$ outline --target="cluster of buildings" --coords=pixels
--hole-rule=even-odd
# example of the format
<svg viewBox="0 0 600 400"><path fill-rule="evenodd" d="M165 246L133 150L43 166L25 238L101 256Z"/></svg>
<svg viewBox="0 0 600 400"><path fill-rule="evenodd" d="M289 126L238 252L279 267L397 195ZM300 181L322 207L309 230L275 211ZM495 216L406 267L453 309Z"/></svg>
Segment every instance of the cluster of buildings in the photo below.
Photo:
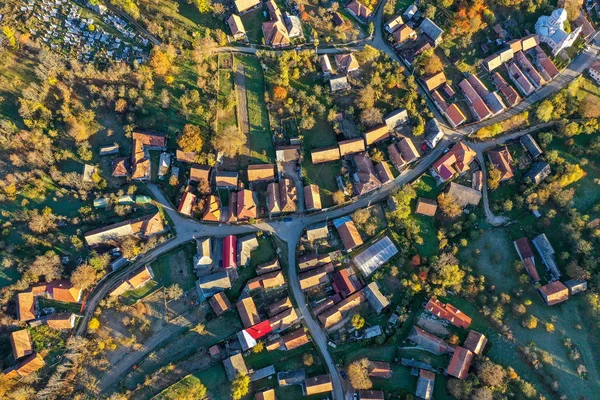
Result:
<svg viewBox="0 0 600 400"><path fill-rule="evenodd" d="M550 306L560 303L567 300L569 296L585 291L587 288L587 281L572 279L563 283L559 280L561 275L555 260L555 252L550 242L545 234L540 234L532 239L533 244L537 251L549 275L549 283L539 287L540 277L536 267L536 258L531 243L527 237L523 237L514 241L515 248L530 278L531 282L536 285L538 292L545 303Z"/></svg>
<svg viewBox="0 0 600 400"><path fill-rule="evenodd" d="M293 39L304 37L302 27L300 20L297 16L286 13L282 13L275 1L270 0L265 3L269 20L262 23L262 30L264 38L264 44L274 48L285 48L291 45ZM247 41L247 35L240 15L256 9L262 4L260 0L237 0L234 2L238 14L233 14L228 17L227 22L234 40L242 40Z"/></svg>
<svg viewBox="0 0 600 400"><path fill-rule="evenodd" d="M21 8L22 16L34 23L28 24L31 35L38 38L53 50L65 54L75 55L81 62L91 62L99 56L115 61L143 63L147 59L149 41L134 31L127 23L102 5L87 5L99 14L100 21L96 22L93 18L86 18L82 16L82 8L77 4L64 0L29 0ZM119 32L120 37L101 29L103 24L111 27Z"/></svg>
<svg viewBox="0 0 600 400"><path fill-rule="evenodd" d="M358 72L360 68L360 65L353 53L348 53L344 54L336 54L334 57L336 67L336 71L332 68L332 64L329 55L325 54L320 56L319 58L321 69L324 79L329 80L331 90L333 93L340 92L344 92L351 89L351 85L348 81L348 75Z"/></svg>
<svg viewBox="0 0 600 400"><path fill-rule="evenodd" d="M382 313L389 305L389 301L381 292L376 282L366 284L364 278L368 278L372 273L392 258L399 251L386 235L372 244L357 255L352 260L352 265L339 268L337 261L342 255L338 252L326 254L306 255L298 259L299 281L301 289L310 293L318 293L326 289L327 296L312 304L313 311L325 329L337 328L364 303L368 303L376 313ZM353 222L347 217L342 221L333 222L336 226L346 250L349 251L363 244L362 240ZM381 326L371 327L374 332L365 332L366 337L372 337L381 334ZM354 270L362 272L364 279L358 276Z"/></svg>
<svg viewBox="0 0 600 400"><path fill-rule="evenodd" d="M472 362L476 356L481 355L488 341L484 334L470 330L462 346L448 344L445 340L417 326L412 326L408 339L414 346L424 351L437 355L452 354L450 362L444 373L453 377L463 380L467 378ZM448 322L461 329L467 329L471 323L471 318L460 310L449 303L445 304L432 297L425 306L426 310L437 318ZM432 398L435 380L436 369L425 363L402 359L402 364L413 367L413 375L418 376L416 397L428 400Z"/></svg>
<svg viewBox="0 0 600 400"><path fill-rule="evenodd" d="M18 293L16 297L16 313L18 321L25 322L31 326L39 326L43 324L55 330L68 330L75 327L76 314L69 312L57 312L54 307L61 303L80 303L82 295L82 290L75 287L67 280L56 280L51 282L37 284L31 287L26 291ZM28 329L21 329L10 333L10 341L15 364L9 368L3 371L6 377L10 379L21 379L43 367L45 363L42 357L34 350L30 333ZM50 300L56 303L43 304L44 299Z"/></svg>

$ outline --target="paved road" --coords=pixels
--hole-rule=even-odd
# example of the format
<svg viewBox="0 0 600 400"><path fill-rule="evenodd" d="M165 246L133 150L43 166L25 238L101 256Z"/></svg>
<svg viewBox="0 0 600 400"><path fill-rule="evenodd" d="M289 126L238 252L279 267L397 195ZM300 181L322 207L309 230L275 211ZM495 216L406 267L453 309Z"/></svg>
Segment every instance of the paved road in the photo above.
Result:
<svg viewBox="0 0 600 400"><path fill-rule="evenodd" d="M288 265L289 281L292 293L305 324L309 331L313 341L326 364L333 383L333 399L344 399L344 392L342 383L336 366L327 348L328 338L325 332L311 313L306 303L304 294L300 287L296 265L296 246L300 236L294 240L288 242Z"/></svg>

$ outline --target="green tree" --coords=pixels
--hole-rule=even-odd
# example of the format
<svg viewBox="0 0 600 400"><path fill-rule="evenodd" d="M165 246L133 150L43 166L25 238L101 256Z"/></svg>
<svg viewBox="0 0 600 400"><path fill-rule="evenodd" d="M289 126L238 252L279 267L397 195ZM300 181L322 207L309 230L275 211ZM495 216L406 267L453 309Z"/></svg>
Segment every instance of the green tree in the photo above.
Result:
<svg viewBox="0 0 600 400"><path fill-rule="evenodd" d="M554 105L548 100L544 100L538 107L536 111L536 116L538 120L542 122L546 122L551 120L554 109Z"/></svg>
<svg viewBox="0 0 600 400"><path fill-rule="evenodd" d="M365 324L365 321L363 317L359 314L354 314L351 320L352 325L355 329L359 330L363 328Z"/></svg>
<svg viewBox="0 0 600 400"><path fill-rule="evenodd" d="M442 253L434 262L432 266L431 282L443 288L454 288L459 289L465 276L465 272L460 268L458 260L452 253Z"/></svg>
<svg viewBox="0 0 600 400"><path fill-rule="evenodd" d="M200 13L207 13L211 11L212 9L212 1L210 0L195 0L195 3Z"/></svg>
<svg viewBox="0 0 600 400"><path fill-rule="evenodd" d="M232 382L231 391L231 395L234 400L239 400L248 394L249 390L250 382L250 378L245 374L239 374Z"/></svg>

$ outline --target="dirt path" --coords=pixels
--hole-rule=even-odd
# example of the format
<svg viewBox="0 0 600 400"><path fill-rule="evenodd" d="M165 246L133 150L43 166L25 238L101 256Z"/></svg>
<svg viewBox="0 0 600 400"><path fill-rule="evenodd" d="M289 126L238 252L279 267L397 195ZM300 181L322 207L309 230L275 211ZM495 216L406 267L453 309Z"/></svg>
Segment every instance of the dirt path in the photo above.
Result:
<svg viewBox="0 0 600 400"><path fill-rule="evenodd" d="M247 144L246 146L248 154L250 153L250 129L247 102L247 100L245 69L243 63L234 60L234 82L237 99L237 112L238 126L240 130L247 138Z"/></svg>

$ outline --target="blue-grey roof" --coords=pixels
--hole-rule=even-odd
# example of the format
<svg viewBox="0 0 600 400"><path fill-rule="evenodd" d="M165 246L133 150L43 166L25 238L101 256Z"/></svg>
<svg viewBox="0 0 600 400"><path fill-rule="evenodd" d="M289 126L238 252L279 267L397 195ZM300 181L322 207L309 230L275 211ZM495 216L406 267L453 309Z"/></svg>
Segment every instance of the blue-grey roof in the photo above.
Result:
<svg viewBox="0 0 600 400"><path fill-rule="evenodd" d="M395 255L398 253L398 250L392 241L386 235L385 237L374 243L361 253L354 257L354 264L362 271L365 276L368 276L384 264Z"/></svg>
<svg viewBox="0 0 600 400"><path fill-rule="evenodd" d="M351 218L348 216L344 216L346 217L343 217L333 220L333 223L337 230L340 226L346 223L351 221Z"/></svg>
<svg viewBox="0 0 600 400"><path fill-rule="evenodd" d="M429 18L425 18L422 22L419 28L424 33L428 36L433 40L435 41L439 38L440 38L444 31L438 26L430 19Z"/></svg>

